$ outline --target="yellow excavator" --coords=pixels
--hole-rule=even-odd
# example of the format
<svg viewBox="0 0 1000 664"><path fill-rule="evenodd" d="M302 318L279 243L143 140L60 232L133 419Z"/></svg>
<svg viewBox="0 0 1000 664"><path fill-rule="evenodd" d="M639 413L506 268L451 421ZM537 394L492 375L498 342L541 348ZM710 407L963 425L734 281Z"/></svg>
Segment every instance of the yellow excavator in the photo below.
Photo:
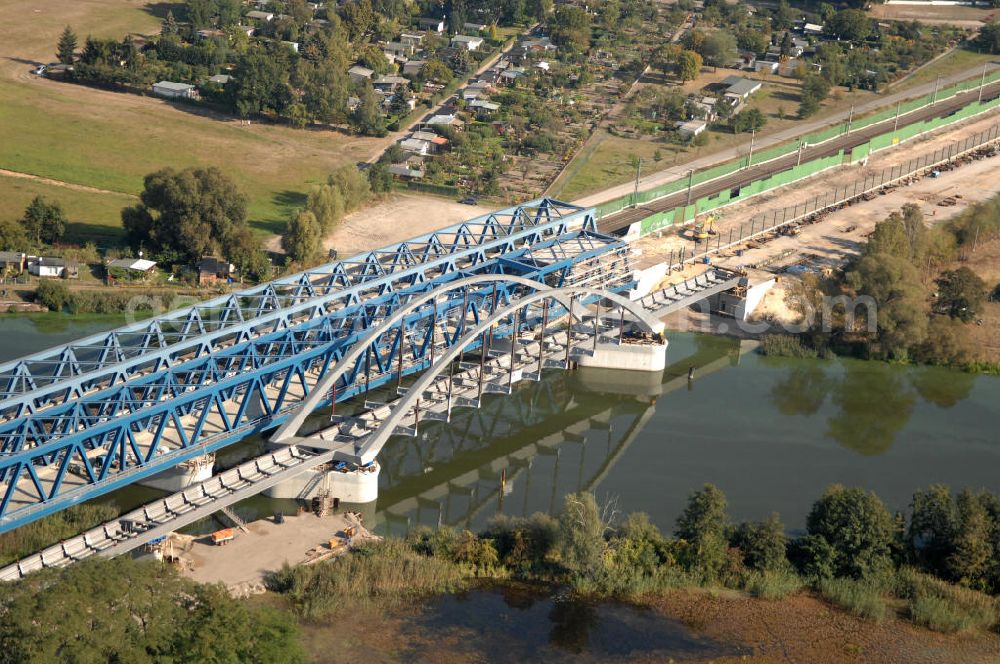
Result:
<svg viewBox="0 0 1000 664"><path fill-rule="evenodd" d="M696 243L707 241L709 237L717 234L715 227L716 218L713 214L695 223L693 231L694 239Z"/></svg>

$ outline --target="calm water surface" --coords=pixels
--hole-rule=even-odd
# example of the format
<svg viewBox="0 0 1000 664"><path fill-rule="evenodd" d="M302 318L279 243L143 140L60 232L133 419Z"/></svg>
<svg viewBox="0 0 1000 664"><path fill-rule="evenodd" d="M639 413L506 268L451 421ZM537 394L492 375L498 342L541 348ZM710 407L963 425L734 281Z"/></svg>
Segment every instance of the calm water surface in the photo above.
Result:
<svg viewBox="0 0 1000 664"><path fill-rule="evenodd" d="M397 437L383 450L380 499L363 509L379 531L398 534L417 524L480 528L499 511L511 515L558 511L565 493L585 489L617 500L621 511L646 511L661 528L669 531L690 492L710 481L727 494L735 519L762 519L777 510L792 531L802 528L810 505L832 482L873 489L894 509L905 509L914 490L938 482L1000 491L1000 379L931 368L897 367L875 362L774 359L743 351L735 340L692 334L671 334L667 371L661 376L605 371L551 372L540 383L524 384L510 396L491 396L480 410L456 410L452 422L422 425L419 439ZM60 315L0 318L0 359L8 359L120 324L120 318L74 320ZM250 518L295 510L295 503L258 497L239 504L238 511ZM255 437L219 452L219 465L230 466L263 450L263 437ZM155 490L131 488L112 495L121 507L130 507L159 495ZM217 527L208 519L191 527L198 533ZM695 380L689 384L685 376L689 367L696 367Z"/></svg>
<svg viewBox="0 0 1000 664"><path fill-rule="evenodd" d="M445 638L452 634L490 662L509 662L542 661L546 662L667 661L741 656L751 651L696 636L681 623L652 611L616 602L593 603L579 598L553 596L518 586L508 586L442 596L431 601L428 610L409 620L404 629L417 634L438 634ZM405 655L422 661L431 659L432 652L412 652Z"/></svg>

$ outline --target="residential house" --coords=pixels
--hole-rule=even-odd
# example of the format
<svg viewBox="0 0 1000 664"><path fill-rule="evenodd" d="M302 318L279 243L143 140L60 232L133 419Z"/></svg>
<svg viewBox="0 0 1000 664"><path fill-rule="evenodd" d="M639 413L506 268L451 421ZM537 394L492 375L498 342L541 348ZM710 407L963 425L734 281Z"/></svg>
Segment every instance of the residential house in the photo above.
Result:
<svg viewBox="0 0 1000 664"><path fill-rule="evenodd" d="M28 270L30 274L43 278L78 278L79 274L79 268L77 263L59 258L49 257L29 257L28 262Z"/></svg>
<svg viewBox="0 0 1000 664"><path fill-rule="evenodd" d="M542 37L540 38L529 38L521 40L520 45L527 51L543 52L548 51L555 51L558 47L552 43L550 37Z"/></svg>
<svg viewBox="0 0 1000 664"><path fill-rule="evenodd" d="M502 67L498 64L481 73L473 84L482 83L486 85L490 85L497 82L499 80L500 74L508 67Z"/></svg>
<svg viewBox="0 0 1000 664"><path fill-rule="evenodd" d="M425 124L432 127L450 127L455 129L459 129L464 126L464 122L458 118L453 114L438 114L429 119Z"/></svg>
<svg viewBox="0 0 1000 664"><path fill-rule="evenodd" d="M423 35L414 33L402 33L399 38L399 42L410 45L415 48L422 48Z"/></svg>
<svg viewBox="0 0 1000 664"><path fill-rule="evenodd" d="M427 62L423 60L410 60L403 64L402 71L403 74L409 76L418 76Z"/></svg>
<svg viewBox="0 0 1000 664"><path fill-rule="evenodd" d="M707 127L707 122L700 120L691 120L679 124L677 128L680 135L684 140L689 140L704 132Z"/></svg>
<svg viewBox="0 0 1000 664"><path fill-rule="evenodd" d="M114 278L118 275L124 276L129 279L142 279L147 277L151 274L157 263L151 260L143 259L124 258L111 261L105 266L109 277Z"/></svg>
<svg viewBox="0 0 1000 664"><path fill-rule="evenodd" d="M483 38L477 36L457 35L451 38L451 46L456 47L463 48L469 51L476 51L484 42Z"/></svg>
<svg viewBox="0 0 1000 664"><path fill-rule="evenodd" d="M299 42L289 41L282 41L281 43L291 48L295 53L299 52L300 45Z"/></svg>
<svg viewBox="0 0 1000 664"><path fill-rule="evenodd" d="M410 137L414 139L424 141L428 144L428 149L432 154L437 152L448 143L448 139L433 132L427 131L415 131Z"/></svg>
<svg viewBox="0 0 1000 664"><path fill-rule="evenodd" d="M216 257L203 257L197 265L199 285L206 285L230 281L235 271L235 266Z"/></svg>
<svg viewBox="0 0 1000 664"><path fill-rule="evenodd" d="M469 22L465 22L463 26L463 31L476 34L477 33L481 33L487 30L489 26L484 24L480 24Z"/></svg>
<svg viewBox="0 0 1000 664"><path fill-rule="evenodd" d="M535 63L534 67L543 71L548 72L550 69L550 64L546 61L539 61L541 62Z"/></svg>
<svg viewBox="0 0 1000 664"><path fill-rule="evenodd" d="M197 92L195 86L190 84L177 82L165 81L161 81L154 84L152 88L153 93L159 96L167 98L193 98L197 97Z"/></svg>
<svg viewBox="0 0 1000 664"><path fill-rule="evenodd" d="M273 13L264 11L254 10L256 11L251 11L246 14L246 17L257 21L266 22L271 22L276 17Z"/></svg>
<svg viewBox="0 0 1000 664"><path fill-rule="evenodd" d="M245 33L248 37L252 37L256 32L256 27L240 25L235 28Z"/></svg>
<svg viewBox="0 0 1000 664"><path fill-rule="evenodd" d="M694 102L694 106L697 107L705 119L709 122L713 121L717 118L716 106L718 102L718 98L705 96L699 100Z"/></svg>
<svg viewBox="0 0 1000 664"><path fill-rule="evenodd" d="M509 86L516 84L517 80L525 75L525 69L518 67L512 67L500 73L498 83Z"/></svg>
<svg viewBox="0 0 1000 664"><path fill-rule="evenodd" d="M220 38L225 37L225 32L221 30L217 29L202 29L197 31L197 37L201 40L213 38Z"/></svg>
<svg viewBox="0 0 1000 664"><path fill-rule="evenodd" d="M720 102L726 104L731 110L730 115L735 115L743 109L744 105L744 98L737 94L726 92L721 99Z"/></svg>
<svg viewBox="0 0 1000 664"><path fill-rule="evenodd" d="M426 156L432 152L431 142L410 137L402 140L399 144L403 151L420 156Z"/></svg>
<svg viewBox="0 0 1000 664"><path fill-rule="evenodd" d="M754 71L759 73L774 74L778 72L780 63L776 60L774 60L767 58L769 59L757 60L754 65Z"/></svg>
<svg viewBox="0 0 1000 664"><path fill-rule="evenodd" d="M471 102L468 107L475 112L478 118L483 119L490 117L500 108L500 104L478 99Z"/></svg>
<svg viewBox="0 0 1000 664"><path fill-rule="evenodd" d="M371 79L375 72L368 68L359 65L355 65L349 68L348 73L352 80L358 82L363 81L367 79Z"/></svg>
<svg viewBox="0 0 1000 664"><path fill-rule="evenodd" d="M820 35L823 33L824 27L823 25L814 24L810 23L803 23L802 30L803 34L810 35Z"/></svg>
<svg viewBox="0 0 1000 664"><path fill-rule="evenodd" d="M406 164L397 164L391 165L386 169L388 173L394 176L409 179L420 179L424 177L425 172L422 166L416 168L412 165L408 163Z"/></svg>
<svg viewBox="0 0 1000 664"><path fill-rule="evenodd" d="M463 101L469 102L482 97L487 97L488 93L481 88L475 88L468 86L460 91L460 94Z"/></svg>
<svg viewBox="0 0 1000 664"><path fill-rule="evenodd" d="M401 42L389 42L383 46L383 51L390 59L397 58L405 60L414 53L415 47L413 44Z"/></svg>
<svg viewBox="0 0 1000 664"><path fill-rule="evenodd" d="M408 87L409 80L401 76L395 75L383 75L373 81L373 87L377 90L387 94L393 92L400 87Z"/></svg>
<svg viewBox="0 0 1000 664"><path fill-rule="evenodd" d="M739 96L742 100L746 100L750 95L761 89L762 82L733 75L727 77L721 81L721 84L726 87L726 94Z"/></svg>
<svg viewBox="0 0 1000 664"><path fill-rule="evenodd" d="M417 19L417 25L422 29L433 32L439 33L439 34L444 32L446 27L445 20L437 18L429 18L423 17Z"/></svg>
<svg viewBox="0 0 1000 664"><path fill-rule="evenodd" d="M21 273L25 270L26 264L26 256L23 252L0 251L0 277L9 274L16 275Z"/></svg>
<svg viewBox="0 0 1000 664"><path fill-rule="evenodd" d="M210 77L208 81L212 83L224 86L228 83L231 77L225 74L217 74Z"/></svg>

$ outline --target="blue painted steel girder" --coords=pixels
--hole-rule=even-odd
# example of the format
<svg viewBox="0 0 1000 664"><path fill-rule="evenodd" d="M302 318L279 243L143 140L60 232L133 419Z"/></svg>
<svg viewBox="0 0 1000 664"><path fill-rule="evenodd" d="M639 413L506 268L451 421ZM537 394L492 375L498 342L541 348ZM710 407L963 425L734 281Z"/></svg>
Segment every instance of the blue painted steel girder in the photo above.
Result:
<svg viewBox="0 0 1000 664"><path fill-rule="evenodd" d="M219 344L229 344L233 335L240 337L262 329L271 331L310 314L310 310L350 291L356 299L383 292L397 282L428 280L454 270L469 269L505 251L566 233L572 227L594 228L592 211L549 199L544 199L491 214L395 245L239 292L48 351L44 351L11 363L0 364L0 421L82 396L90 391L130 380L135 374L158 369L178 356L211 354Z"/></svg>
<svg viewBox="0 0 1000 664"><path fill-rule="evenodd" d="M287 399L293 382L305 394L309 388L304 373L317 364L324 368L337 359L349 342L405 299L406 292L423 292L439 283L424 281L401 291L383 290L382 296L347 307L292 329L287 329L178 366L176 372L166 371L99 394L84 412L92 416L85 431L74 431L66 426L63 437L46 443L44 437L34 441L37 446L0 461L0 471L6 484L0 505L0 532L157 472L277 423L298 399ZM607 238L583 232L576 240L587 239L593 247L559 263L551 264L537 271L536 278L563 273L575 263L622 245ZM7 515L17 481L33 489L38 500ZM76 464L86 483L69 491L61 491L70 464ZM171 430L180 448L160 457L156 455L164 435ZM223 421L223 431L203 437L205 423L211 414ZM496 259L471 272L485 270L504 271ZM223 403L241 397L238 411L229 414ZM30 418L21 418L22 432L38 435L38 427L25 426ZM50 463L52 478L45 483L38 471ZM455 272L445 274L438 282L467 275ZM337 397L346 398L358 390L345 389ZM552 240L532 245L537 248L561 242ZM414 358L420 358L425 347L412 349ZM276 386L277 395L268 395L268 385ZM57 427L51 425L40 429L49 434ZM186 425L181 423L183 417L195 419ZM140 406L133 412L125 413L133 405ZM143 430L148 432L147 440L141 440Z"/></svg>

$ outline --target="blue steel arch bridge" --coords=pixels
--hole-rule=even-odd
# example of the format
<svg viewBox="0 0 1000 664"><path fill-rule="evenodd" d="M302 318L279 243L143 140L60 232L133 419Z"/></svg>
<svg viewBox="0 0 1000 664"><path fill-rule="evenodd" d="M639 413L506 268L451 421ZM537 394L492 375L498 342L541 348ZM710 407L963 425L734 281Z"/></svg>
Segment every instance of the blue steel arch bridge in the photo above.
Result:
<svg viewBox="0 0 1000 664"><path fill-rule="evenodd" d="M593 211L546 198L482 217L384 249L271 282L0 366L0 533L121 487L262 431L279 428L273 439L280 449L47 550L4 571L4 579L93 555L118 554L304 471L338 459L368 464L395 433L415 435L420 417L449 420L452 407L479 406L485 389L509 393L514 381L540 378L545 367L565 367L588 352L582 344L625 340L626 319L646 333L662 330L657 316L735 285L740 276L717 271L635 303L620 294L635 285L628 247L620 240L595 232ZM366 404L361 417L333 418L335 427L302 437L298 431L309 412L362 394L395 380L397 398L386 404ZM401 388L402 376L420 373L412 386ZM614 308L601 319L601 302ZM462 362L468 352L479 362Z"/></svg>
<svg viewBox="0 0 1000 664"><path fill-rule="evenodd" d="M157 473L281 423L311 392L311 388L366 332L417 295L434 291L451 281L481 275L511 275L555 287L582 286L619 293L632 285L628 249L622 241L596 232L593 211L547 198L493 213L389 247L330 264L0 365L0 533ZM347 372L335 397L342 401L403 374L422 371L430 362L435 340L411 332L428 326L421 320L431 314L422 308L404 321L405 335L382 356L367 355ZM472 317L478 317L477 302L510 303L515 290L501 279L472 295ZM379 377L362 385L359 376L368 377L374 361Z"/></svg>

